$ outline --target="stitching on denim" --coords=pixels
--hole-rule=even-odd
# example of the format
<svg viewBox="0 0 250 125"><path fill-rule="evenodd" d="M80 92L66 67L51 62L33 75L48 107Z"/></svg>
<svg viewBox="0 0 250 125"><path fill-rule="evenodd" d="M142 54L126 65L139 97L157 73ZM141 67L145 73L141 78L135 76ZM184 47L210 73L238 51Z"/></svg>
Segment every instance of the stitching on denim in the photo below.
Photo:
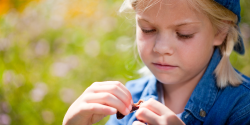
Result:
<svg viewBox="0 0 250 125"><path fill-rule="evenodd" d="M189 112L184 116L185 120L190 114L190 112Z"/></svg>
<svg viewBox="0 0 250 125"><path fill-rule="evenodd" d="M248 114L250 114L250 104L249 104L243 108L239 111L233 114L229 119L233 119L232 120L232 122L236 122L235 121L240 119L244 116ZM237 118L234 119L232 118L237 116L237 114L242 114L237 117ZM246 112L247 107L248 109ZM231 120L229 120L229 121L230 121Z"/></svg>
<svg viewBox="0 0 250 125"><path fill-rule="evenodd" d="M250 87L244 84L241 84L244 86L249 89L250 89ZM250 82L249 80L245 82L245 83L249 84Z"/></svg>
<svg viewBox="0 0 250 125"><path fill-rule="evenodd" d="M201 108L198 108L194 107L196 108L193 107L190 109L185 108L185 111L186 109L189 113L189 116L191 114L194 118L200 120L198 121L202 121L203 123L205 118L204 118L199 115L200 114L195 111L199 111L197 110Z"/></svg>

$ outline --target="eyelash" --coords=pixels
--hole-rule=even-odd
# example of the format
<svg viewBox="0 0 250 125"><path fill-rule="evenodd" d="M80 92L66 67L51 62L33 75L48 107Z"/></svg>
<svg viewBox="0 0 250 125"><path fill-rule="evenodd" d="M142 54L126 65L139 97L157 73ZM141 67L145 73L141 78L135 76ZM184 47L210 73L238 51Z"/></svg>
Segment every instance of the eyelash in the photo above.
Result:
<svg viewBox="0 0 250 125"><path fill-rule="evenodd" d="M147 33L151 33L157 31L155 29L149 30L142 29L141 28L142 32Z"/></svg>
<svg viewBox="0 0 250 125"><path fill-rule="evenodd" d="M193 37L193 34L188 35L184 35L177 32L177 36L183 39L188 39Z"/></svg>
<svg viewBox="0 0 250 125"><path fill-rule="evenodd" d="M193 37L193 34L189 35L187 35L181 34L177 32L177 36L181 38L182 39L188 39ZM143 33L150 34L148 33L152 33L156 31L155 29L149 30L141 29Z"/></svg>

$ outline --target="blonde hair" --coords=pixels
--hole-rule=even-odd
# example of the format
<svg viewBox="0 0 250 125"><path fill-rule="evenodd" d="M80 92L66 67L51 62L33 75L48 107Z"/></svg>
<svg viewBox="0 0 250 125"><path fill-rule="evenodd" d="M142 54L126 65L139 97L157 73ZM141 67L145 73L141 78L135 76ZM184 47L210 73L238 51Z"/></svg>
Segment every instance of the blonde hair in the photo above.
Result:
<svg viewBox="0 0 250 125"><path fill-rule="evenodd" d="M241 84L244 79L241 75L237 73L230 62L229 57L231 53L233 50L234 46L238 41L240 33L239 33L237 29L239 27L237 26L238 20L237 15L236 15L231 11L227 9L213 0L187 0L189 4L195 11L200 12L201 12L207 15L212 23L213 26L217 33L222 32L224 28L228 28L228 31L227 36L223 42L222 45L219 46L222 56L221 60L217 67L216 66L215 72L217 83L218 88L223 88L229 85L236 86ZM123 12L127 10L144 11L148 8L161 1L162 0L146 0L148 1L146 5L145 4L144 0L125 0L119 11L119 12ZM143 10L136 9L140 7L138 6L143 6Z"/></svg>

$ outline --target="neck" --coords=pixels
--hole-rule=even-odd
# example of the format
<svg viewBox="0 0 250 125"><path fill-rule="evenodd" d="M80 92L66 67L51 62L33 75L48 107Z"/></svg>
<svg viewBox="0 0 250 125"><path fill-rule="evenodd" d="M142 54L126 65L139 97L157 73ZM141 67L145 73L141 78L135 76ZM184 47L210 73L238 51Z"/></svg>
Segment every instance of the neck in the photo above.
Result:
<svg viewBox="0 0 250 125"><path fill-rule="evenodd" d="M181 113L183 112L186 105L192 93L199 81L203 75L206 69L205 67L204 71L203 71L193 78L192 78L188 80L184 83L172 84L163 84L164 90L164 97L165 105L171 110L177 114Z"/></svg>

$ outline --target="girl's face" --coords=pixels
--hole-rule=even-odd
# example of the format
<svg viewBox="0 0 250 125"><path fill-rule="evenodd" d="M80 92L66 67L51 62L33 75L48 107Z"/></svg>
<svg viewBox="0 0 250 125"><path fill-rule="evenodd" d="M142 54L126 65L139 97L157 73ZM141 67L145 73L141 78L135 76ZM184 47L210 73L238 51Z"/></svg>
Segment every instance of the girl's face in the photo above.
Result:
<svg viewBox="0 0 250 125"><path fill-rule="evenodd" d="M167 84L186 83L195 79L199 80L205 71L211 57L213 53L214 46L219 45L224 41L221 35L215 31L209 19L205 14L199 13L193 10L188 4L186 0L163 0L158 3L147 9L143 12L137 12L136 17L137 22L136 27L136 39L139 53L142 60L160 82ZM144 4L147 5L146 1Z"/></svg>

